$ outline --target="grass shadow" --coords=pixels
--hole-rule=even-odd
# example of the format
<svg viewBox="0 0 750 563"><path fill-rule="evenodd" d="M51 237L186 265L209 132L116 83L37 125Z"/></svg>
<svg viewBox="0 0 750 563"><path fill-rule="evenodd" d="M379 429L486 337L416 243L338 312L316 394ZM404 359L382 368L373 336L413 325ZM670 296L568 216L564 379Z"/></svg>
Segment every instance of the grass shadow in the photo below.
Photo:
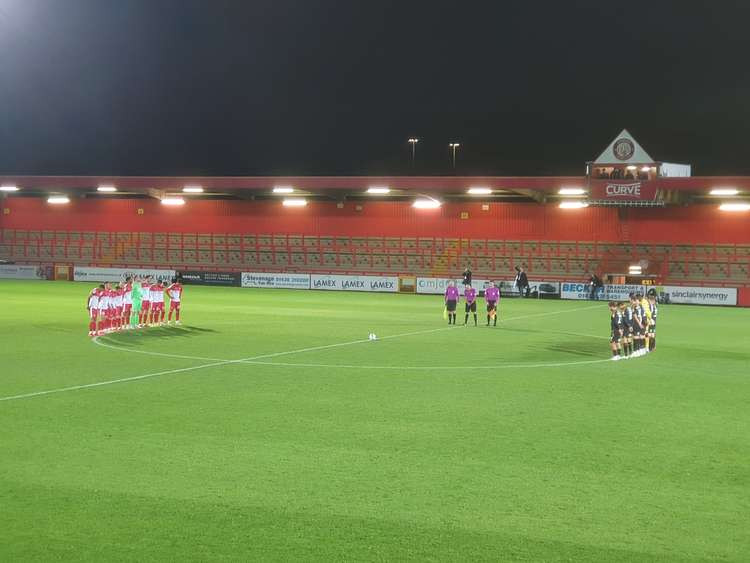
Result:
<svg viewBox="0 0 750 563"><path fill-rule="evenodd" d="M608 347L600 341L584 340L575 340L573 341L562 341L547 344L544 349L548 351L567 354L579 357L601 357L602 353L607 351Z"/></svg>
<svg viewBox="0 0 750 563"><path fill-rule="evenodd" d="M123 347L135 347L150 341L192 337L208 333L216 333L216 330L206 328L187 325L181 325L178 326L151 327L108 334L104 338Z"/></svg>

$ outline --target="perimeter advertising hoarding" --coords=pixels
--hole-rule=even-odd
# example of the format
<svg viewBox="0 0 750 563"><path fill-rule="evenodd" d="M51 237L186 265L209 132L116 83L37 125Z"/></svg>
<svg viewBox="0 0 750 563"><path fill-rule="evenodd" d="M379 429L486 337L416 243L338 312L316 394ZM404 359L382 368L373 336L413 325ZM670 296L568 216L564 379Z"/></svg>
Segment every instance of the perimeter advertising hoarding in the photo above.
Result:
<svg viewBox="0 0 750 563"><path fill-rule="evenodd" d="M129 276L140 276L138 277L151 276L158 281L171 282L176 275L176 271L172 270L140 269L89 267L74 266L74 281L111 282L119 283Z"/></svg>
<svg viewBox="0 0 750 563"><path fill-rule="evenodd" d="M737 304L737 288L720 288L698 287L626 285L611 285L604 285L604 290L600 297L601 301L627 301L631 292L644 294L653 289L657 294L659 302L668 303L710 305L729 305L733 306ZM575 282L567 282L562 284L561 298L583 300L590 298L590 284Z"/></svg>
<svg viewBox="0 0 750 563"><path fill-rule="evenodd" d="M663 289L663 296L666 302L672 303L710 305L729 305L733 306L737 305L737 288L731 288L684 287L679 286L665 286Z"/></svg>
<svg viewBox="0 0 750 563"><path fill-rule="evenodd" d="M603 291L599 293L599 299L605 301L620 301L629 299L629 293L642 293L651 289L655 289L658 293L661 289L656 286L630 285L616 285L610 284L604 286ZM589 299L591 288L590 284L581 282L562 282L561 299L567 299L584 300Z"/></svg>
<svg viewBox="0 0 750 563"><path fill-rule="evenodd" d="M541 281L531 279L529 282L529 295L535 297L556 298L560 298L560 283L555 281ZM501 296L506 297L516 297L520 296L519 292L515 285L514 281L502 281L498 284L501 292Z"/></svg>
<svg viewBox="0 0 750 563"><path fill-rule="evenodd" d="M445 291L449 282L453 282L459 286L459 280L446 278L427 278L417 277L416 286L416 293L421 294L444 294ZM474 283L480 283L480 280L474 280Z"/></svg>
<svg viewBox="0 0 750 563"><path fill-rule="evenodd" d="M463 287L461 280L445 278L425 278L417 277L417 283L416 292L420 294L444 294L448 282L453 281L461 291ZM497 283L503 297L517 296L518 292L515 287L513 281L500 280L472 279L472 286L478 290L481 296L486 287L492 282ZM558 282L539 281L529 280L530 293L552 296L559 296L560 286Z"/></svg>
<svg viewBox="0 0 750 563"><path fill-rule="evenodd" d="M285 273L263 272L243 272L241 276L241 286L247 288L268 288L291 289L310 289L310 274L304 273Z"/></svg>
<svg viewBox="0 0 750 563"><path fill-rule="evenodd" d="M310 289L373 292L398 292L398 277L367 276L345 275L322 275L314 274L310 276Z"/></svg>
<svg viewBox="0 0 750 563"><path fill-rule="evenodd" d="M444 294L448 284L451 280L462 292L463 286L461 279L441 278L427 278L417 277L416 292L420 294ZM490 280L480 279L472 279L472 287L476 288L481 293L491 282ZM504 282L498 281L498 286L502 289Z"/></svg>
<svg viewBox="0 0 750 563"><path fill-rule="evenodd" d="M38 280L42 280L47 279L47 272L44 267L35 265L28 265L2 264L0 267L0 279L15 279Z"/></svg>
<svg viewBox="0 0 750 563"><path fill-rule="evenodd" d="M241 274L238 272L225 272L203 271L180 271L178 275L182 283L186 284L197 285L222 286L239 286L241 283Z"/></svg>

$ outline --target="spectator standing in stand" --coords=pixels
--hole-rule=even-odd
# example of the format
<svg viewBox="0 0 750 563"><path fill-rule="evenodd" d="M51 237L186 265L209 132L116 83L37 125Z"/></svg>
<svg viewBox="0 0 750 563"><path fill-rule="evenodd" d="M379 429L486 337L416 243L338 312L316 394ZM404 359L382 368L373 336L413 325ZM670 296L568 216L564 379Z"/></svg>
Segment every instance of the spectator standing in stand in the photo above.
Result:
<svg viewBox="0 0 750 563"><path fill-rule="evenodd" d="M469 265L468 264L463 272L463 285L466 286L470 286L472 282L472 272Z"/></svg>
<svg viewBox="0 0 750 563"><path fill-rule="evenodd" d="M596 274L592 274L589 278L590 294L589 296L591 300L598 300L601 291L604 286L603 281Z"/></svg>
<svg viewBox="0 0 750 563"><path fill-rule="evenodd" d="M525 272L523 267L515 266L516 273L516 277L514 283L518 292L520 297L528 297L530 289L528 278Z"/></svg>

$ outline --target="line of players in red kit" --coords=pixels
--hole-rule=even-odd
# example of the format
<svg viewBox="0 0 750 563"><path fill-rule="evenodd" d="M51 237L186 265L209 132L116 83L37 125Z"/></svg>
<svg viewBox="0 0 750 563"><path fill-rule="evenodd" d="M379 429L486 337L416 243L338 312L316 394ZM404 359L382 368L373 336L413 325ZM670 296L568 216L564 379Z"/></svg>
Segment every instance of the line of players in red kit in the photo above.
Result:
<svg viewBox="0 0 750 563"><path fill-rule="evenodd" d="M183 287L175 278L168 287L163 281L156 281L150 276L143 278L127 277L122 284L108 282L101 284L90 291L87 301L87 308L89 315L89 337L125 330L170 324L174 313L175 324L180 324L180 315ZM165 322L165 294L170 298L170 306L168 316ZM138 287L134 290L136 283Z"/></svg>

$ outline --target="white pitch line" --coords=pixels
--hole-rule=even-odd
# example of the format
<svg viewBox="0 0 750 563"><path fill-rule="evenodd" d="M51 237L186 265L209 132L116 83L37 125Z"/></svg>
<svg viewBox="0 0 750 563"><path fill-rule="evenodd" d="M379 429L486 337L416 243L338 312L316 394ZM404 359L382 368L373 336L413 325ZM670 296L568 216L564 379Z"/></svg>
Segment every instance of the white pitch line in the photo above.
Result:
<svg viewBox="0 0 750 563"><path fill-rule="evenodd" d="M94 343L107 348L124 352L135 353L180 359L191 359L205 361L230 362L247 362L253 360L314 351L369 342L369 339L360 339L352 341L338 343L266 354L252 357L233 360L194 356L180 355L149 351L139 350L133 350L101 342L101 339L106 337L97 336L93 340ZM380 340L390 339L430 333L455 328L452 326L396 334L382 337L381 336Z"/></svg>
<svg viewBox="0 0 750 563"><path fill-rule="evenodd" d="M0 397L0 402L34 397L71 391L98 387L140 380L177 373L182 373L222 365L243 363L250 364L257 363L263 366L257 360L351 345L368 342L370 340L360 339L352 341L279 352L266 354L234 360L211 359L211 363L188 367L162 371L130 377L87 384L78 385L4 397ZM172 355L156 352L129 350L98 342L100 337L95 337L93 342L105 347L121 351L132 352L184 359L195 359L206 360L206 358L188 356ZM591 306L573 309L548 312L504 319L504 322L534 317L560 314L596 308L599 306ZM382 337L380 340L423 334L453 329L456 325L398 334ZM555 367L557 364L542 364L538 365L520 364L514 367ZM609 360L593 360L581 363L595 363ZM383 367L377 369L402 369L397 367ZM346 367L342 366L327 365L323 367ZM269 362L268 365L283 365ZM299 364L289 364L303 367Z"/></svg>
<svg viewBox="0 0 750 563"><path fill-rule="evenodd" d="M195 356L181 355L133 349L128 349L121 346L117 346L103 342L101 340L109 337L105 336L96 336L91 340L96 344L103 347L118 351L148 355L166 357L178 359L186 359L206 361L228 361L220 358L212 358Z"/></svg>
<svg viewBox="0 0 750 563"><path fill-rule="evenodd" d="M0 397L0 401L7 401L65 392L70 391L90 388L146 379L163 375L178 373L231 363L233 361L223 361L202 365L164 371L107 381L72 386L29 393L12 396Z"/></svg>
<svg viewBox="0 0 750 563"><path fill-rule="evenodd" d="M169 357L179 359L190 359L204 361L225 361L248 362L252 360L313 351L330 348L370 342L364 339L315 347L296 350L279 352L257 357L234 360L226 360L221 358L181 355L150 351L129 349L123 347L105 343L100 340L104 338L110 338L107 336L98 336L93 339L94 343L103 347L124 352L165 357ZM588 306L574 309L562 310L554 311L501 319L501 323L541 316L546 316L586 310L600 307L598 306ZM383 340L450 330L456 327L454 326L442 327L396 334L380 337L379 340Z"/></svg>
<svg viewBox="0 0 750 563"><path fill-rule="evenodd" d="M367 342L370 340L361 339L352 341L318 346L272 353L234 360L211 359L211 363L171 370L166 370L148 374L88 384L79 385L4 397L0 397L0 402L65 392L109 385L151 378L170 374L179 373L212 367L230 364L248 363L252 361L288 355L338 347ZM128 350L98 342L98 336L93 341L102 346L121 351L140 353L185 359L200 359L205 360L206 358L176 355L154 352ZM389 336L392 338L436 331L441 328L406 333Z"/></svg>

